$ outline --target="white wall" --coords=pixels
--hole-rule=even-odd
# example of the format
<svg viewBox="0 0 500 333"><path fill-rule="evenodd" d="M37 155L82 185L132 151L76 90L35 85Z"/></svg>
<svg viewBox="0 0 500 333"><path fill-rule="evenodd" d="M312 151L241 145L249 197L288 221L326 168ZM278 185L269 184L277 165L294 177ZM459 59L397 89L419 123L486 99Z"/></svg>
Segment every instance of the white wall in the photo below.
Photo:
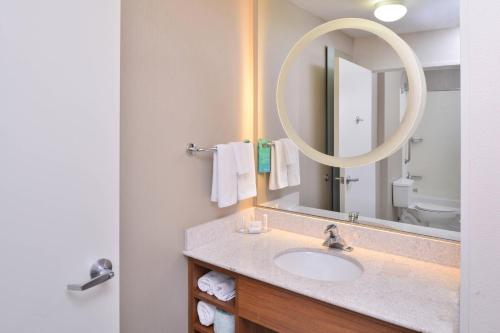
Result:
<svg viewBox="0 0 500 333"><path fill-rule="evenodd" d="M454 28L407 34L402 34L401 38L405 40L415 52L424 67L430 67L456 65L460 63L460 33L459 28ZM389 45L377 37L373 36L366 36L368 37L355 38L353 46L353 57L354 61L362 65L375 71L381 71L393 69L402 68L402 64L396 53L391 49Z"/></svg>
<svg viewBox="0 0 500 333"><path fill-rule="evenodd" d="M499 309L500 305L500 149L500 101L499 97L500 85L500 46L498 34L500 27L500 2L487 0L461 0L462 74L462 224L461 333L500 333Z"/></svg>

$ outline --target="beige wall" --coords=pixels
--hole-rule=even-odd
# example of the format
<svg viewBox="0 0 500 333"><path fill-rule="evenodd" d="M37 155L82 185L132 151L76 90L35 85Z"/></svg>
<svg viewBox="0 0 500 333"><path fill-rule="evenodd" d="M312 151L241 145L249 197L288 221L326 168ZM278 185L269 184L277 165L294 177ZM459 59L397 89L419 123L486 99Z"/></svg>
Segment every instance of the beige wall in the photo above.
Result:
<svg viewBox="0 0 500 333"><path fill-rule="evenodd" d="M286 137L276 111L275 93L277 80L283 60L295 42L308 31L325 22L320 18L285 0L258 0L258 137L273 140ZM352 39L342 32L336 32L319 38L303 51L292 68L287 86L286 96L289 116L298 133L311 145L320 150L325 150L325 90L325 46L333 47L349 55L352 51ZM330 168L313 161L301 154L300 162L301 168L301 185L276 191L268 191L268 176L259 175L259 203L276 199L293 192L300 192L302 205L317 208L329 209L331 204L331 184L324 181L324 175L328 173Z"/></svg>
<svg viewBox="0 0 500 333"><path fill-rule="evenodd" d="M190 141L205 146L253 137L252 48L252 11L251 0L149 0L145 1L123 0L122 5L122 102L121 144L121 325L123 333L181 333L187 331L187 264L182 254L185 228L225 215L252 204L251 200L230 209L219 209L209 201L212 159L209 153L189 158L183 150Z"/></svg>

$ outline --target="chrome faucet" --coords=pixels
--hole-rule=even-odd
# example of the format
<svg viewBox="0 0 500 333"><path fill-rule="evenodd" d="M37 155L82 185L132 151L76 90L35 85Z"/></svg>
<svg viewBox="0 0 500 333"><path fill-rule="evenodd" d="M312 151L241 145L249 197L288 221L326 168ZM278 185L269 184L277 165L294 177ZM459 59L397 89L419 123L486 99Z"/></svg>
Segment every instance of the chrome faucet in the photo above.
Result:
<svg viewBox="0 0 500 333"><path fill-rule="evenodd" d="M349 212L348 215L348 221L351 222L356 222L358 220L359 216L359 212Z"/></svg>
<svg viewBox="0 0 500 333"><path fill-rule="evenodd" d="M344 241L340 236L338 232L337 226L335 224L332 224L328 225L324 232L329 234L327 239L323 242L323 246L327 246L326 247L338 249L349 252L353 250L353 248L349 246L346 245Z"/></svg>

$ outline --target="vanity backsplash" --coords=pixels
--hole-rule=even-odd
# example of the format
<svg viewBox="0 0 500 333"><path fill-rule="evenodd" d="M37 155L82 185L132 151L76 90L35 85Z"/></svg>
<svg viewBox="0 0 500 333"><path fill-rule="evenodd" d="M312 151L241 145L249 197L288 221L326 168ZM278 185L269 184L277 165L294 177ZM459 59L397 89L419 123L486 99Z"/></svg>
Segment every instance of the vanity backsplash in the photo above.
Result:
<svg viewBox="0 0 500 333"><path fill-rule="evenodd" d="M197 247L225 237L230 233L235 232L238 221L243 216L254 215L257 220L261 219L264 214L268 215L269 228L283 230L312 237L318 238L320 242L326 238L324 231L327 225L335 223L340 234L348 245L354 247L354 251L358 247L448 266L459 267L460 263L460 244L457 242L374 228L323 218L314 217L270 209L256 207L243 210L235 214L200 225L186 230L185 241L187 251Z"/></svg>

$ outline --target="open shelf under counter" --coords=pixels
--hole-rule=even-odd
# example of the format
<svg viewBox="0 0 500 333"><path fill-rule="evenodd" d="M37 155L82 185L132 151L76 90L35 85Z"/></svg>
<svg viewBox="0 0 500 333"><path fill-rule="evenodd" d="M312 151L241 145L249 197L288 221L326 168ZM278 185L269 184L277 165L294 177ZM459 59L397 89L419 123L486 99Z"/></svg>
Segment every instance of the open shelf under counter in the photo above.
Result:
<svg viewBox="0 0 500 333"><path fill-rule="evenodd" d="M214 333L214 326L207 327L200 324L196 311L197 303L203 301L213 305L219 309L230 313L235 317L235 333L283 333L288 332L313 333L343 333L347 332L356 333L388 333L417 332L348 310L259 281L189 257L188 261L189 283L189 333ZM217 271L228 275L235 279L236 285L236 298L226 302L220 300L199 290L197 284L198 279L209 271Z"/></svg>
<svg viewBox="0 0 500 333"><path fill-rule="evenodd" d="M195 289L193 292L193 297L200 301L203 301L207 303L211 304L215 306L219 309L229 313L234 314L236 313L235 298L229 301L222 301L213 296L199 290L200 289Z"/></svg>
<svg viewBox="0 0 500 333"><path fill-rule="evenodd" d="M195 332L200 333L214 333L214 329L212 324L212 326L205 326L199 323L200 322L195 322L193 326Z"/></svg>

